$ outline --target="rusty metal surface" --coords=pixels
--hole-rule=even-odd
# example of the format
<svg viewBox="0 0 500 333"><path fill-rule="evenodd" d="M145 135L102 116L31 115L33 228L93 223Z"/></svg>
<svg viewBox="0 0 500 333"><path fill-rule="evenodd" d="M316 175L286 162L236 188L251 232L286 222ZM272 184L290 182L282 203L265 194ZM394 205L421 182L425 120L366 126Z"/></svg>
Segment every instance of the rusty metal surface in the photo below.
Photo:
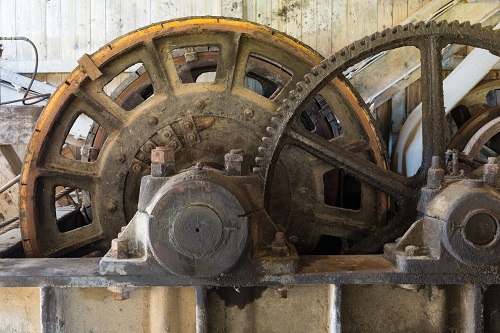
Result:
<svg viewBox="0 0 500 333"><path fill-rule="evenodd" d="M437 156L443 165L446 144L445 139L445 131L444 110L442 98L442 85L441 48L445 45L454 43L479 47L490 50L494 54L500 53L499 32L489 27L483 28L479 25L461 24L455 21L450 23L446 22L434 22L411 24L388 29L364 38L346 47L333 55L312 70L289 96L278 110L274 125L269 131L268 137L260 149L262 157L257 160L261 167L261 175L268 184L273 182L273 171L280 155L286 146L293 145L319 158L351 175L355 178L390 195L396 201L399 210L387 225L372 233L348 251L355 251L359 253L378 251L386 243L395 239L403 234L415 220L419 191L426 177L426 173L430 166L432 156ZM365 58L385 50L404 46L414 46L420 49L422 60L423 138L423 162L419 172L411 178L405 178L391 171L382 169L373 164L359 158L334 139L329 141L314 137L296 125L296 121L305 105L309 102L314 93L340 74L347 68ZM265 192L269 196L269 188Z"/></svg>
<svg viewBox="0 0 500 333"><path fill-rule="evenodd" d="M28 256L48 256L61 255L83 247L105 251L117 233L134 215L141 177L149 173L149 152L157 146L165 145L175 150L176 168L180 170L200 162L222 168L224 153L234 148L244 148L252 161L277 106L314 63L320 60L319 55L299 42L271 29L247 22L215 18L195 18L156 24L134 32L110 43L88 58L102 74L90 77L82 68L76 69L49 102L39 120L26 155L21 188L21 223L25 249ZM335 116L342 118L344 128L359 137L362 142L345 142L358 150L366 150L364 157L376 162L382 168L386 168L379 141L363 109L347 83L335 79L320 92L324 101L335 108ZM289 230L287 236L298 236L298 246L303 245L305 254L312 249L321 235L335 235L356 239L364 236L372 225L383 223L387 198L368 190L364 196L366 204L361 211L363 218L352 219L365 225L361 228L349 228L349 216L346 224L318 229L304 228L298 223L303 211L289 213L277 207L274 216L283 216L283 226ZM58 229L65 221L56 219L53 198L55 185L82 189L92 197L87 204L92 210L93 223L62 233ZM68 129L81 112L99 124L99 129L93 130L85 146L97 148L92 157L86 157L81 161L64 158L59 153ZM144 66L109 97L102 93L103 87L125 69L138 62ZM258 80L270 93L269 85L275 84L276 90L269 96L256 94L244 86L245 76ZM293 201L301 197L296 184L284 175L285 185L277 191L284 200L290 194ZM322 202L321 173L311 185L310 203ZM195 57L176 56L176 51L202 45L217 46L218 51L202 48ZM188 84L200 75L214 70L216 64L214 82ZM294 168L295 160L283 157L286 172ZM329 207L310 207L324 217ZM326 168L317 162L312 168L320 172ZM328 128L332 126L325 120L314 122ZM339 186L334 178L332 188ZM284 67L291 68L293 75L288 72ZM89 70L96 69L87 64Z"/></svg>

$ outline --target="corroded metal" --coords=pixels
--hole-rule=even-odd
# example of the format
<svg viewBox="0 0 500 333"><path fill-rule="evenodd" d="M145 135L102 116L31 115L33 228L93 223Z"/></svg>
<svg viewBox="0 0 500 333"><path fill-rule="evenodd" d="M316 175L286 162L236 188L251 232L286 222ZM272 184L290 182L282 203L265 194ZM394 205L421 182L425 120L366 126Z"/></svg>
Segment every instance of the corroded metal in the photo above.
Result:
<svg viewBox="0 0 500 333"><path fill-rule="evenodd" d="M141 177L150 173L150 152L159 146L166 146L175 151L175 165L179 171L200 162L223 169L223 153L235 147L243 148L252 160L277 106L320 57L317 53L297 41L274 30L248 22L216 18L193 18L184 20L160 23L133 32L110 43L84 60L81 67L75 70L50 100L39 120L27 151L21 183L21 223L25 249L28 256L51 256L64 254L86 246L88 251L106 250L110 242L135 213ZM320 92L323 103L339 106L334 115L360 114L359 121L344 121L344 127L362 137L361 150L367 149L366 158L372 159L381 167L385 166L377 136L349 85L336 79ZM83 189L87 194L86 207L92 210L92 223L64 232L59 227L68 221L57 219L53 199L56 185ZM87 138L86 147L95 149L80 161L64 157L59 153L73 121L82 113L93 119L95 124ZM336 229L293 231L299 226L300 212L289 213L280 209L288 204L272 207L267 208L275 211L274 216L281 216L290 236L301 234L298 242L310 251L322 234L336 234ZM296 197L295 183L287 181L286 170L295 168L293 158L283 159L282 180L286 183L277 190L281 198ZM368 225L380 222L379 214L384 212L384 198L374 194L364 216ZM108 97L102 89L115 77L134 64L143 64ZM312 183L311 202L322 202L322 174ZM248 78L263 86L260 94L247 88L244 83ZM213 82L195 83L201 75L215 73ZM354 230L346 233L348 237L361 237L369 227L361 231ZM325 119L321 124L323 131L333 126ZM332 192L339 186L337 179L332 179ZM311 167L326 172L320 162ZM180 52L191 48L196 57ZM106 209L107 202L114 202L116 209Z"/></svg>
<svg viewBox="0 0 500 333"><path fill-rule="evenodd" d="M497 55L500 50L500 31L493 31L491 27L483 28L479 25L461 24L455 21L450 23L446 22L434 22L411 24L388 29L364 38L342 49L312 69L310 74L306 75L303 82L298 84L299 89L291 92L289 97L278 110L274 127L270 129L268 137L260 149L261 155L257 160L261 167L261 174L266 183L266 195L270 195L274 175L273 171L281 153L287 146L292 145L321 159L357 179L390 195L398 203L398 210L388 224L375 231L348 251L360 253L378 251L386 243L402 235L414 221L420 188L424 182L427 171L431 165L431 157L436 155L442 166L445 152L444 109L442 101L441 49L444 45L456 43L484 48ZM382 51L403 46L414 46L420 49L423 64L422 85L423 113L423 162L420 170L414 177L406 178L361 159L345 148L340 140L332 140L328 141L312 136L296 125L300 112L313 96L313 92L320 89L350 66L366 58Z"/></svg>

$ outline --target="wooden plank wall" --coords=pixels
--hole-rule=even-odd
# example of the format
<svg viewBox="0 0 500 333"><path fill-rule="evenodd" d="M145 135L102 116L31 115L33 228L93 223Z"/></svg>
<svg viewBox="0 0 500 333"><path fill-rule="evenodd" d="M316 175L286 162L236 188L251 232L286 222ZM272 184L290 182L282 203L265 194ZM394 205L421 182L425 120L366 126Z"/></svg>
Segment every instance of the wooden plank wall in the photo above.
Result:
<svg viewBox="0 0 500 333"><path fill-rule="evenodd" d="M40 59L39 71L43 73L68 73L76 66L76 61L83 53L92 53L107 42L132 30L155 22L187 16L198 16L207 15L235 17L242 18L269 26L285 32L316 49L325 56L357 39L381 29L395 25L431 0L228 0L185 0L181 1L161 0L30 0L0 0L0 36L24 36L30 38L37 46ZM5 41L3 56L0 60L0 66L18 72L32 72L34 56L31 47L26 43ZM51 74L45 79L52 83L61 82L60 76Z"/></svg>

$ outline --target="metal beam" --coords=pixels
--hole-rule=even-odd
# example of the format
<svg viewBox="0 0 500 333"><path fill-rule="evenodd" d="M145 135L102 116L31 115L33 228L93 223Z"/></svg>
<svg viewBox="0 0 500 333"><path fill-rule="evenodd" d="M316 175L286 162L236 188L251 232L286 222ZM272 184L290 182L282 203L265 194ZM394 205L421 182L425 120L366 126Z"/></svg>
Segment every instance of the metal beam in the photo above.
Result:
<svg viewBox="0 0 500 333"><path fill-rule="evenodd" d="M0 80L2 80L15 84L24 88L28 88L31 78L22 75L8 70L4 68L0 68ZM52 94L57 88L45 83L35 80L32 85L31 90L32 90L41 94ZM2 65L4 65L4 61L2 61ZM27 72L32 72L32 69L29 71Z"/></svg>

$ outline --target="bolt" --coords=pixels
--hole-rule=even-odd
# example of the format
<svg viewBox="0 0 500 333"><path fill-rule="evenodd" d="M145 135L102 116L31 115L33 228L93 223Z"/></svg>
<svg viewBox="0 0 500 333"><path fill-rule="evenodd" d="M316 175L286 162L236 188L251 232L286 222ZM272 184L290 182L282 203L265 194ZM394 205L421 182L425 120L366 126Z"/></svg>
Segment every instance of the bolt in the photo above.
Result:
<svg viewBox="0 0 500 333"><path fill-rule="evenodd" d="M290 236L289 239L290 243L295 244L297 243L299 239L298 238L297 236Z"/></svg>
<svg viewBox="0 0 500 333"><path fill-rule="evenodd" d="M121 300L126 300L130 297L129 290L128 288L112 286L107 287L107 289L113 293L113 299L116 300L123 301Z"/></svg>
<svg viewBox="0 0 500 333"><path fill-rule="evenodd" d="M170 139L172 135L173 134L169 131L166 131L162 133L162 137L165 139Z"/></svg>
<svg viewBox="0 0 500 333"><path fill-rule="evenodd" d="M299 194L304 195L306 195L308 191L309 190L305 187L300 187L298 190Z"/></svg>
<svg viewBox="0 0 500 333"><path fill-rule="evenodd" d="M234 149L224 156L225 166L225 174L230 176L234 176L238 175L247 174L246 170L243 169L244 155L244 149Z"/></svg>
<svg viewBox="0 0 500 333"><path fill-rule="evenodd" d="M148 145L145 145L143 149L145 153L149 153L147 154L151 153L151 152L154 148L154 146L150 144L146 144Z"/></svg>
<svg viewBox="0 0 500 333"><path fill-rule="evenodd" d="M116 156L116 161L119 163L123 163L125 161L126 157L124 154L120 154Z"/></svg>
<svg viewBox="0 0 500 333"><path fill-rule="evenodd" d="M156 177L165 177L173 175L175 172L175 154L174 150L168 147L161 146L156 148L151 151L151 176Z"/></svg>
<svg viewBox="0 0 500 333"><path fill-rule="evenodd" d="M274 294L276 298L287 298L287 289L283 287L282 287L275 290L274 289Z"/></svg>
<svg viewBox="0 0 500 333"><path fill-rule="evenodd" d="M442 185L444 181L445 172L443 168L441 167L442 163L441 162L441 158L438 156L433 156L432 158L432 162L431 166L428 171L427 187L431 189L439 189Z"/></svg>
<svg viewBox="0 0 500 333"><path fill-rule="evenodd" d="M111 256L116 259L126 259L128 256L128 239L120 238L116 238L112 240L111 249Z"/></svg>
<svg viewBox="0 0 500 333"><path fill-rule="evenodd" d="M142 167L139 163L135 163L134 165L133 163L132 170L137 173L138 173L142 171Z"/></svg>
<svg viewBox="0 0 500 333"><path fill-rule="evenodd" d="M110 202L106 205L106 209L111 212L113 212L117 210L117 206L114 202Z"/></svg>
<svg viewBox="0 0 500 333"><path fill-rule="evenodd" d="M498 186L498 173L499 165L495 163L497 158L493 157L489 157L488 159L488 163L484 165L483 174L483 180L488 184L492 186Z"/></svg>
<svg viewBox="0 0 500 333"><path fill-rule="evenodd" d="M191 142L196 140L196 135L192 133L188 133L190 134L187 134L187 137L188 141L192 141Z"/></svg>
<svg viewBox="0 0 500 333"><path fill-rule="evenodd" d="M252 118L254 114L253 110L247 108L247 110L246 108L243 112L245 117L248 119Z"/></svg>
<svg viewBox="0 0 500 333"><path fill-rule="evenodd" d="M187 121L182 124L182 128L185 130L189 130L192 129L192 123L188 121Z"/></svg>
<svg viewBox="0 0 500 333"><path fill-rule="evenodd" d="M198 170L202 170L205 164L202 162L198 162L197 164L196 162L195 169Z"/></svg>
<svg viewBox="0 0 500 333"><path fill-rule="evenodd" d="M169 141L167 145L167 146L173 150L175 150L177 147L178 146L177 142L172 140L173 141Z"/></svg>
<svg viewBox="0 0 500 333"><path fill-rule="evenodd" d="M414 245L409 245L405 247L405 255L408 256L414 256L418 255L419 247L418 247Z"/></svg>
<svg viewBox="0 0 500 333"><path fill-rule="evenodd" d="M205 102L202 100L197 100L195 103L196 108L201 109L203 109L205 106Z"/></svg>
<svg viewBox="0 0 500 333"><path fill-rule="evenodd" d="M158 119L156 117L152 116L151 115L148 119L148 124L152 126L154 126L158 124Z"/></svg>
<svg viewBox="0 0 500 333"><path fill-rule="evenodd" d="M273 242L275 246L280 247L286 246L285 243L285 236L284 232L278 231L280 232L276 232L275 237Z"/></svg>

